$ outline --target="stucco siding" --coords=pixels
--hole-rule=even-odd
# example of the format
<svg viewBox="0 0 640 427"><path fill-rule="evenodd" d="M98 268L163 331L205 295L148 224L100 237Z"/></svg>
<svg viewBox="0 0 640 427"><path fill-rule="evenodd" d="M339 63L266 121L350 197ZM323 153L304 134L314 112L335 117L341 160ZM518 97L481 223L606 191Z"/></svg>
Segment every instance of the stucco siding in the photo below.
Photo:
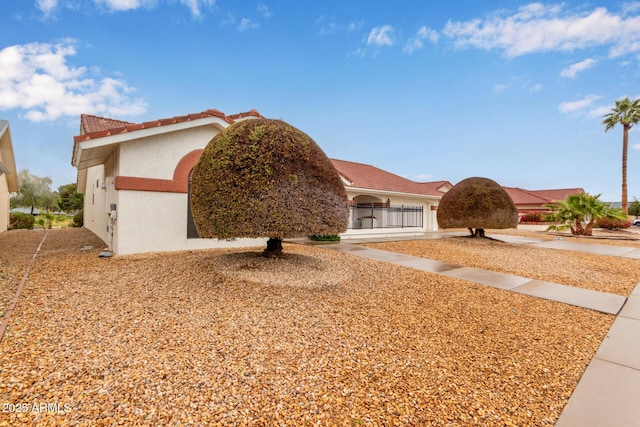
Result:
<svg viewBox="0 0 640 427"><path fill-rule="evenodd" d="M120 147L120 159L118 175L126 176L163 179L172 179L176 166L183 156L191 151L204 148L208 143L218 132L214 126L209 126L184 130L180 132L174 132L122 143Z"/></svg>
<svg viewBox="0 0 640 427"><path fill-rule="evenodd" d="M87 173L84 203L84 226L95 234L107 244L109 240L109 233L107 229L106 198L106 184L104 172L104 165L98 165L87 169ZM105 188L102 188L103 184Z"/></svg>
<svg viewBox="0 0 640 427"><path fill-rule="evenodd" d="M7 182L6 177L3 173L0 177L0 233L6 231L9 225L9 195Z"/></svg>
<svg viewBox="0 0 640 427"><path fill-rule="evenodd" d="M229 241L213 239L187 239L187 194L120 190L118 194L119 204L114 228L116 235L114 242L114 250L118 255L151 252L174 251L192 249L198 249L232 247L261 246L265 245L266 239L234 239Z"/></svg>

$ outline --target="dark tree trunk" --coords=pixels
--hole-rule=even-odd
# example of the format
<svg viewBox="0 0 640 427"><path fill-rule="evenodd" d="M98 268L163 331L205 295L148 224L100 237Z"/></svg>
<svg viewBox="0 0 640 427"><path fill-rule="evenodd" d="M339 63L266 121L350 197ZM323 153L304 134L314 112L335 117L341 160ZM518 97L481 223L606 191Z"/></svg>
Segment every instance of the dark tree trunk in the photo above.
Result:
<svg viewBox="0 0 640 427"><path fill-rule="evenodd" d="M622 196L621 194L622 202L622 207L624 214L628 214L628 200L627 177L628 137L628 133L631 126L629 125L624 125L623 138L622 166Z"/></svg>
<svg viewBox="0 0 640 427"><path fill-rule="evenodd" d="M264 250L263 255L268 258L272 258L281 257L283 249L282 246L282 239L278 238L270 238L267 242L267 248Z"/></svg>
<svg viewBox="0 0 640 427"><path fill-rule="evenodd" d="M485 236L485 230L481 228L476 228L475 231L471 228L469 226L468 230L470 231L471 235L470 237L475 238L484 238Z"/></svg>

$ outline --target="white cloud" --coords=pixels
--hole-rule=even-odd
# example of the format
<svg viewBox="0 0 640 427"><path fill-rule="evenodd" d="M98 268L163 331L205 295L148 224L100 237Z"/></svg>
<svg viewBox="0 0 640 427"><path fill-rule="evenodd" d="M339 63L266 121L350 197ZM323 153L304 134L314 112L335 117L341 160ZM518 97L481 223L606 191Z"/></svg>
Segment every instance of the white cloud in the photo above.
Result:
<svg viewBox="0 0 640 427"><path fill-rule="evenodd" d="M603 118L604 115L610 112L611 112L611 106L601 106L597 107L594 107L589 110L587 114L588 119L589 118Z"/></svg>
<svg viewBox="0 0 640 427"><path fill-rule="evenodd" d="M415 36L408 41L403 49L403 51L409 54L413 53L414 51L423 48L423 41L427 40L434 44L437 43L439 37L438 33L434 30L424 26L422 26L418 31Z"/></svg>
<svg viewBox="0 0 640 427"><path fill-rule="evenodd" d="M504 92L506 90L511 87L511 83L507 84L495 84L493 88L494 91L500 93Z"/></svg>
<svg viewBox="0 0 640 427"><path fill-rule="evenodd" d="M508 57L515 57L529 53L555 51L571 51L596 46L610 46L609 56L614 57L640 51L640 16L628 16L613 14L603 7L598 7L587 13L565 12L564 4L556 5L545 5L538 3L532 3L518 9L514 14L505 16L499 12L487 18L461 22L448 22L443 31L445 35L452 38L456 47L461 48L473 47L488 50L500 50ZM637 9L625 8L622 13L632 13Z"/></svg>
<svg viewBox="0 0 640 427"><path fill-rule="evenodd" d="M596 63L596 59L589 58L574 64L560 71L560 77L566 77L571 78L575 77L578 73L590 68Z"/></svg>
<svg viewBox="0 0 640 427"><path fill-rule="evenodd" d="M209 8L215 6L215 0L180 0L181 3L186 6L190 10L192 17L196 18L198 19L202 17L202 8L205 7Z"/></svg>
<svg viewBox="0 0 640 427"><path fill-rule="evenodd" d="M154 8L159 2L174 3L176 0L92 0L95 5L106 9L113 12L120 12L145 8ZM193 18L198 19L202 18L204 8L212 8L215 4L215 0L179 0L179 3L188 8ZM61 3L57 0L35 0L37 8L42 11L45 15L50 15ZM268 8L265 9L259 5L258 9L264 14L269 13ZM64 7L73 7L74 2L67 2Z"/></svg>
<svg viewBox="0 0 640 427"><path fill-rule="evenodd" d="M351 21L346 24L341 23L336 21L334 17L328 17L325 15L321 15L316 19L315 24L320 27L319 32L321 35L334 34L342 32L347 32L351 33L360 30L364 25L363 21Z"/></svg>
<svg viewBox="0 0 640 427"><path fill-rule="evenodd" d="M394 30L392 26L388 25L382 25L384 26L375 27L371 30L367 38L367 45L384 46L394 46L393 34Z"/></svg>
<svg viewBox="0 0 640 427"><path fill-rule="evenodd" d="M36 7L46 15L48 15L56 8L58 4L58 0L36 0Z"/></svg>
<svg viewBox="0 0 640 427"><path fill-rule="evenodd" d="M256 29L260 27L259 23L254 22L247 18L242 18L240 22L237 27L238 31L245 31L253 29Z"/></svg>
<svg viewBox="0 0 640 427"><path fill-rule="evenodd" d="M24 118L33 121L53 121L64 116L76 116L82 113L122 116L140 114L146 111L147 104L142 100L129 98L135 89L127 85L125 81L108 77L97 80L87 76L87 67L73 67L66 62L67 58L77 53L72 40L66 40L57 44L34 43L10 46L0 50L0 67L3 71L0 75L0 110L16 109L22 111Z"/></svg>
<svg viewBox="0 0 640 427"><path fill-rule="evenodd" d="M97 4L101 4L105 6L110 10L115 11L124 11L137 9L143 7L149 7L154 4L149 0L93 0Z"/></svg>
<svg viewBox="0 0 640 427"><path fill-rule="evenodd" d="M570 101L561 103L558 108L560 112L565 113L574 113L583 111L591 107L594 102L602 97L595 95L589 95L584 98L580 100L574 101Z"/></svg>
<svg viewBox="0 0 640 427"><path fill-rule="evenodd" d="M267 19L271 17L272 13L270 9L267 4L262 3L258 3L258 4L257 8L259 13L265 18Z"/></svg>

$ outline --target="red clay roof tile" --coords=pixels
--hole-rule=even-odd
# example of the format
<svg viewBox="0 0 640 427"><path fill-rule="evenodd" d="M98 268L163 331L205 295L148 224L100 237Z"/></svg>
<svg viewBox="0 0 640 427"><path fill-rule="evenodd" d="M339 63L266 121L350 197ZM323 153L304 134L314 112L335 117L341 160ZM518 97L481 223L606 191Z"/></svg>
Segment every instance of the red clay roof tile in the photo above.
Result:
<svg viewBox="0 0 640 427"><path fill-rule="evenodd" d="M349 182L352 187L372 189L422 195L441 196L445 193L437 189L445 185L452 186L448 181L440 181L428 183L422 183L413 181L391 173L370 165L335 159L330 159L340 175Z"/></svg>
<svg viewBox="0 0 640 427"><path fill-rule="evenodd" d="M257 117L262 118L263 116L255 110L252 110L228 116L216 109L209 109L202 112L166 118L140 123L134 123L101 117L81 114L81 135L87 135L84 139L73 139L78 142L126 132L168 125L173 124L210 117L218 117L230 124L234 123L238 119L249 117Z"/></svg>

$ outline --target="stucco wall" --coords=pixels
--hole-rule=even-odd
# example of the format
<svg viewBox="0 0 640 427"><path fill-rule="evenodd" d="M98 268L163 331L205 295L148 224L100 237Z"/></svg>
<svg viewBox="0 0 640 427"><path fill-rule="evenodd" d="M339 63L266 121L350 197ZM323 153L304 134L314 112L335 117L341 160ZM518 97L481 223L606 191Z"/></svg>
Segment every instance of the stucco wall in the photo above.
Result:
<svg viewBox="0 0 640 427"><path fill-rule="evenodd" d="M0 174L0 233L6 231L9 225L9 195L7 182L5 174Z"/></svg>
<svg viewBox="0 0 640 427"><path fill-rule="evenodd" d="M228 247L260 246L264 245L265 239L240 239L229 241L220 241L216 239L187 239L187 193L164 193L158 192L118 190L119 203L115 230L117 235L114 247L115 252L120 255L138 253Z"/></svg>
<svg viewBox="0 0 640 427"><path fill-rule="evenodd" d="M218 132L214 126L206 126L174 132L122 143L120 149L118 175L149 178L166 179L172 179L176 166L183 156L191 151L204 148L208 143Z"/></svg>
<svg viewBox="0 0 640 427"><path fill-rule="evenodd" d="M109 234L107 230L106 199L106 189L101 188L103 182L105 183L104 165L98 165L87 169L86 184L84 202L84 226L93 232L107 244L109 240Z"/></svg>

